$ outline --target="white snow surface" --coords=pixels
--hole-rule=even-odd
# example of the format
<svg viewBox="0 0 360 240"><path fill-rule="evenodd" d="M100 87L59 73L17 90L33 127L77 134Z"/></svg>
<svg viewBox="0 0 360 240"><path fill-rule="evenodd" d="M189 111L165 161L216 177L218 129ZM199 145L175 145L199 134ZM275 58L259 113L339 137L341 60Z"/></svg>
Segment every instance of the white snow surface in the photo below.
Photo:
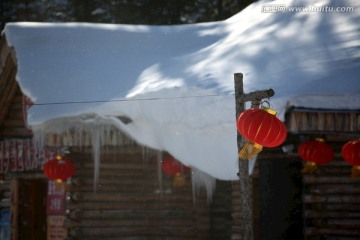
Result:
<svg viewBox="0 0 360 240"><path fill-rule="evenodd" d="M234 73L243 72L245 92L273 88L276 95L270 99L271 107L278 111L278 117L282 120L287 109L292 106L312 108L341 109L360 109L360 1L354 0L332 1L324 0L318 1L302 0L284 1L256 2L230 19L218 22L170 26L73 23L40 23L24 22L7 24L4 32L9 44L14 47L18 63L17 78L22 89L36 104L29 109L29 125L46 128L50 119L71 117L80 118L84 115L95 114L94 121L109 121L143 145L168 152L184 164L198 169L218 179L233 180L238 178L234 84ZM291 11L290 6L303 6L352 7L353 11L310 11L306 9ZM274 6L286 6L285 11L270 13L261 11L270 4ZM133 120L128 124L123 124L116 116L127 116ZM58 125L51 125L53 129L64 128L60 120Z"/></svg>

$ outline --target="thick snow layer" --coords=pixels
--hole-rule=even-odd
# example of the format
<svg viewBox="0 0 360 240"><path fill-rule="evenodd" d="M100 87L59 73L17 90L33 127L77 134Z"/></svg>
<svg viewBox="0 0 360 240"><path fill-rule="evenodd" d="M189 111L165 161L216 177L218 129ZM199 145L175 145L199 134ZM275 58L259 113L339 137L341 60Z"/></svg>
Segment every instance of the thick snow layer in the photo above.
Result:
<svg viewBox="0 0 360 240"><path fill-rule="evenodd" d="M278 116L282 119L288 106L337 109L360 109L360 84L359 80L360 54L360 2L355 0L333 1L323 0L314 2L309 0L257 2L231 18L219 22L173 26L122 25L77 23L11 23L6 25L5 34L10 45L14 47L19 67L17 77L22 89L36 103L29 110L29 125L41 124L45 126L47 120L59 117L78 116L82 114L95 113L99 122L104 117L112 119L113 123L140 143L161 150L166 150L185 164L196 168L216 178L228 180L237 179L237 150L236 141L234 85L233 74L239 72L244 74L244 92L273 88L276 94L270 101L272 108L278 111ZM131 123L125 124L111 116L126 116L132 119ZM293 6L306 8L292 9Z"/></svg>

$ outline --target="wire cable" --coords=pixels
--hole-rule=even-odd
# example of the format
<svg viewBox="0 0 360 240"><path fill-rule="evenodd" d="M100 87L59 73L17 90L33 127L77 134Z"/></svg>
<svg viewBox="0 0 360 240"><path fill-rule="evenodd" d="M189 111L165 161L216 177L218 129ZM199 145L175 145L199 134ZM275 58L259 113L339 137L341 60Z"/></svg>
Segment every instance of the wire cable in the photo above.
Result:
<svg viewBox="0 0 360 240"><path fill-rule="evenodd" d="M207 95L201 95L185 96L169 97L165 97L145 98L123 99L103 100L99 100L79 101L75 101L57 102L37 103L31 104L34 106L39 106L58 105L79 104L103 103L118 102L123 102L144 101L164 100L177 99L186 99L193 98L214 97L229 96L233 96L236 94L211 94Z"/></svg>

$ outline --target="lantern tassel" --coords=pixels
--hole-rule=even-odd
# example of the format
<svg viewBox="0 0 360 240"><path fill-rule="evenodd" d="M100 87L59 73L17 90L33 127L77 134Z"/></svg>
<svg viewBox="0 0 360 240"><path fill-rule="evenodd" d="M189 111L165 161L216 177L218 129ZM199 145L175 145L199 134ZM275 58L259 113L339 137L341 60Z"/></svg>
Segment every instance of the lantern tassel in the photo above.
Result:
<svg viewBox="0 0 360 240"><path fill-rule="evenodd" d="M318 167L316 163L312 162L307 162L301 172L304 173L313 173Z"/></svg>
<svg viewBox="0 0 360 240"><path fill-rule="evenodd" d="M184 175L178 173L178 174L175 175L177 176L174 176L173 185L172 183L173 187L182 187L186 185L186 179Z"/></svg>
<svg viewBox="0 0 360 240"><path fill-rule="evenodd" d="M262 145L255 143L251 142L247 142L241 150L239 151L238 156L243 159L248 159L248 160L252 158L258 154L262 151Z"/></svg>
<svg viewBox="0 0 360 240"><path fill-rule="evenodd" d="M351 177L355 178L359 178L360 176L360 166L353 166L351 170Z"/></svg>
<svg viewBox="0 0 360 240"><path fill-rule="evenodd" d="M59 191L65 191L65 183L64 181L60 179L56 179L55 182L55 189Z"/></svg>

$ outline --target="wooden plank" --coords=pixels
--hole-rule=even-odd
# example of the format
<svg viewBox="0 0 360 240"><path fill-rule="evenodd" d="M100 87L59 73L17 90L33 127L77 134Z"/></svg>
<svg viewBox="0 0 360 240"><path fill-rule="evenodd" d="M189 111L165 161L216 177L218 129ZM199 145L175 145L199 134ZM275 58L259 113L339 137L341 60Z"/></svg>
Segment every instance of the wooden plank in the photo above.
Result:
<svg viewBox="0 0 360 240"><path fill-rule="evenodd" d="M317 194L324 195L333 194L331 195L338 194L360 194L360 188L358 184L345 184L347 185L341 184L324 184L320 185L310 185L308 188L308 192L312 194Z"/></svg>
<svg viewBox="0 0 360 240"><path fill-rule="evenodd" d="M332 177L324 176L315 176L307 174L306 173L303 177L304 183L309 184L358 184L360 183L360 179L354 178L349 177L351 176L330 176Z"/></svg>
<svg viewBox="0 0 360 240"><path fill-rule="evenodd" d="M131 157L125 157L117 159L117 161L111 162L104 160L101 161L100 170L103 169L116 169L121 170L119 169L126 170L135 170L140 171L147 168L153 168L157 165L154 161L147 163L143 162L141 158L138 157L140 156L135 156ZM82 168L86 168L93 169L94 167L94 163L90 162L86 162L81 165Z"/></svg>
<svg viewBox="0 0 360 240"><path fill-rule="evenodd" d="M329 203L333 204L354 203L359 203L360 201L360 194L359 196L353 195L343 195L345 194L339 195L318 195L312 194L314 195L309 194L305 194L303 199L304 203Z"/></svg>
<svg viewBox="0 0 360 240"><path fill-rule="evenodd" d="M19 192L19 180L16 178L14 178L11 183L10 190L11 188L11 216L13 216L11 222L11 240L18 240L19 238Z"/></svg>
<svg viewBox="0 0 360 240"><path fill-rule="evenodd" d="M194 220L192 218L174 219L168 218L158 219L154 219L147 217L145 218L138 218L116 219L100 219L86 220L76 221L68 220L63 224L67 228L81 227L84 228L97 228L120 227L126 227L131 228L144 226L149 227L167 226L168 227L190 227L194 224Z"/></svg>
<svg viewBox="0 0 360 240"><path fill-rule="evenodd" d="M308 218L323 218L338 219L342 219L345 217L348 219L360 219L360 212L352 211L322 211L310 210L306 210L305 213L305 217Z"/></svg>
<svg viewBox="0 0 360 240"><path fill-rule="evenodd" d="M331 204L323 205L322 208L325 211L349 211L360 212L360 204L358 203L343 203L341 204Z"/></svg>
<svg viewBox="0 0 360 240"><path fill-rule="evenodd" d="M133 209L115 210L117 209L101 210L96 210L90 209L86 210L78 210L70 211L69 215L70 219L80 220L83 219L113 219L136 218L144 218L144 210L140 209L137 210ZM165 216L172 219L185 218L193 219L193 213L191 210L187 211L184 211L176 209L150 209L146 209L146 217L154 219L163 219Z"/></svg>
<svg viewBox="0 0 360 240"><path fill-rule="evenodd" d="M180 201L188 201L192 203L193 197L191 193L186 195L162 195L146 194L142 193L138 194L134 194L114 193L116 192L108 193L92 193L79 192L71 194L71 198L75 201L82 202L82 201L91 202L130 202L135 203L146 202L148 203L162 201L169 201L173 202Z"/></svg>
<svg viewBox="0 0 360 240"><path fill-rule="evenodd" d="M97 190L98 193L107 192L107 193L114 192L119 192L127 194L130 193L135 193L154 194L159 192L160 187L158 182L147 182L147 184L139 185L135 185L130 183L128 184L122 184L118 182L114 182L114 184L104 184L106 185L100 183ZM190 186L186 187L186 186L180 188L174 189L171 188L171 184L167 184L163 183L163 190L165 194L174 193L183 195L184 194L191 194L189 190ZM94 188L93 181L89 181L88 184L83 184L80 186L76 186L72 185L68 187L68 190L72 192L93 192Z"/></svg>
<svg viewBox="0 0 360 240"><path fill-rule="evenodd" d="M333 228L347 228L345 229L354 228L359 228L360 224L360 220L358 219L351 219L345 218L344 220L344 217L348 217L344 215L342 219L340 218L334 219L330 219L332 218L327 219L327 226Z"/></svg>
<svg viewBox="0 0 360 240"><path fill-rule="evenodd" d="M32 137L32 132L24 128L1 128L0 131L0 138L20 138L18 137L27 138Z"/></svg>
<svg viewBox="0 0 360 240"><path fill-rule="evenodd" d="M3 125L2 126L6 128L15 128L24 127L24 121L21 119L11 119L6 121L5 121Z"/></svg>
<svg viewBox="0 0 360 240"><path fill-rule="evenodd" d="M122 235L121 240L169 240L169 237L167 236L158 236L154 237L142 236L123 236ZM100 236L102 237L86 236L78 236L77 235L76 240L119 240L119 237L114 236L112 237L106 237ZM197 236L188 236L190 237L182 236L173 236L172 235L171 240L203 240L204 238L205 237Z"/></svg>
<svg viewBox="0 0 360 240"><path fill-rule="evenodd" d="M175 236L188 237L209 237L208 228L202 231L197 229L195 231L188 227L175 227L159 226L155 228L139 227L134 227L130 228L126 227L119 227L97 228L76 228L71 230L71 235L78 237L82 236L83 237L91 236L92 237L96 236L107 237L115 236L119 237L126 236L140 236L155 237L164 236L171 237Z"/></svg>
<svg viewBox="0 0 360 240"><path fill-rule="evenodd" d="M157 178L157 173L151 170L147 169L148 165L144 165L139 172L139 170L126 169L118 168L117 169L113 168L102 168L100 165L100 172L101 178L114 178L119 179L119 180L128 178L129 179L139 178L150 179ZM76 177L79 178L84 178L88 177L92 178L92 177L94 173L94 169L92 168L83 168L79 167L77 168Z"/></svg>
<svg viewBox="0 0 360 240"><path fill-rule="evenodd" d="M0 106L2 106L0 109L0 126L1 126L5 119L9 109L11 105L11 103L16 93L18 87L17 83L15 79L16 71L15 64L11 56L9 56L6 61L5 68L5 70L1 73L0 78L1 82L5 82L5 83L2 87L2 92L7 94L2 94L0 97Z"/></svg>
<svg viewBox="0 0 360 240"><path fill-rule="evenodd" d="M288 112L286 119L287 119L286 124L290 132L299 132L324 131L330 132L332 131L341 133L348 132L359 132L359 127L358 120L360 113L351 111L352 110L340 112L336 110L330 111L316 110L316 111L309 109L299 109L293 108Z"/></svg>
<svg viewBox="0 0 360 240"><path fill-rule="evenodd" d="M330 235L345 236L343 237L350 236L354 236L359 237L360 235L360 230L359 228L355 229L337 228L312 228L308 227L310 228L306 228L305 234L306 236L323 235Z"/></svg>
<svg viewBox="0 0 360 240"><path fill-rule="evenodd" d="M144 184L144 186L159 186L157 179L152 179L152 181L145 181L142 179L135 179L135 177L133 182L131 182L131 179L127 178L120 178L116 179L110 178L100 178L99 183L101 186L110 185L119 185L124 184L124 185L128 184L133 185ZM79 186L93 184L94 181L92 177L86 178L73 177L73 179L71 179L72 183L76 186ZM120 182L120 180L122 180L125 182Z"/></svg>
<svg viewBox="0 0 360 240"><path fill-rule="evenodd" d="M160 201L156 202L150 202L143 201L136 204L129 202L113 202L110 204L107 202L71 202L66 204L67 209L71 210L82 209L106 210L108 209L121 210L131 209L135 210L152 208L153 209L159 209L176 208L180 210L184 210L193 209L193 202L184 202L180 205L179 202L164 202ZM209 209L206 205L202 205L197 207L197 209L205 211Z"/></svg>

